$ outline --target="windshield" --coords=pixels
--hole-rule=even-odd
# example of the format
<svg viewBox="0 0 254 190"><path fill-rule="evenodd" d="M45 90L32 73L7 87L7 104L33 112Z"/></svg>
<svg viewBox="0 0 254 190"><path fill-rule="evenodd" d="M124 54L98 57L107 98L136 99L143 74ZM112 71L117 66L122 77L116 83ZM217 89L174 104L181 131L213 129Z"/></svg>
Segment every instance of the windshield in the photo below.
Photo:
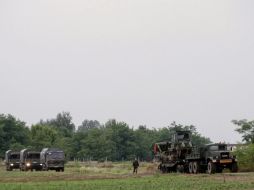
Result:
<svg viewBox="0 0 254 190"><path fill-rule="evenodd" d="M10 159L20 159L20 155L18 154L11 154L10 157Z"/></svg>
<svg viewBox="0 0 254 190"><path fill-rule="evenodd" d="M64 158L64 152L49 152L48 155L49 160L50 159L54 159L63 160Z"/></svg>
<svg viewBox="0 0 254 190"><path fill-rule="evenodd" d="M40 159L40 153L31 153L27 155L27 159Z"/></svg>
<svg viewBox="0 0 254 190"><path fill-rule="evenodd" d="M225 145L212 145L212 147L211 145L209 149L213 151L223 151L227 150L227 146Z"/></svg>
<svg viewBox="0 0 254 190"><path fill-rule="evenodd" d="M186 134L178 134L177 137L178 140L188 140L189 138L189 134L185 133Z"/></svg>

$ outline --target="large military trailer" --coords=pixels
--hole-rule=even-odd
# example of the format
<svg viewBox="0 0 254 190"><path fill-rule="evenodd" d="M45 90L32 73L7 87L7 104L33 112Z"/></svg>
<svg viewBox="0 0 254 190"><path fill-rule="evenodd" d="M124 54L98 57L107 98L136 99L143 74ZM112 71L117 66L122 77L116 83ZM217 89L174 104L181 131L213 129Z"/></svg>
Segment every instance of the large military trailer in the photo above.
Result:
<svg viewBox="0 0 254 190"><path fill-rule="evenodd" d="M231 155L231 153L228 149L226 144L221 143L204 145L198 147L193 145L191 139L191 135L190 131L176 131L172 136L171 140L163 142L155 143L154 150L155 158L160 161L159 169L164 173L167 172L179 172L198 173L202 173L207 171L210 174L217 172L220 173L225 168L229 168L233 172L237 172L238 169L237 164L237 160L235 156Z"/></svg>
<svg viewBox="0 0 254 190"><path fill-rule="evenodd" d="M65 155L63 151L61 149L55 148L44 148L41 152L40 156L40 160L43 165L43 170L54 170L58 172L61 171L63 172L64 170Z"/></svg>
<svg viewBox="0 0 254 190"><path fill-rule="evenodd" d="M20 151L20 170L22 171L26 171L31 170L31 171L35 170L38 171L42 170L42 164L40 162L40 152L36 151L33 151L28 149L24 149Z"/></svg>
<svg viewBox="0 0 254 190"><path fill-rule="evenodd" d="M12 151L13 150L8 150L7 152L6 150L5 157L6 170L8 171L12 171L14 169L19 169L20 165L20 152Z"/></svg>

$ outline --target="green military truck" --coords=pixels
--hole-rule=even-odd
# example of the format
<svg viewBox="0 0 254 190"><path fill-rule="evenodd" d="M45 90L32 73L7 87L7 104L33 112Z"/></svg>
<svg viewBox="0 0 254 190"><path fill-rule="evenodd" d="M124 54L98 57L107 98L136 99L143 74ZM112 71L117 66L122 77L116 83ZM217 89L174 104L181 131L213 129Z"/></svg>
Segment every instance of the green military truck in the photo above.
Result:
<svg viewBox="0 0 254 190"><path fill-rule="evenodd" d="M54 170L58 172L61 171L63 172L64 171L65 155L63 150L56 148L43 148L40 154L40 160L43 165L43 170Z"/></svg>
<svg viewBox="0 0 254 190"><path fill-rule="evenodd" d="M202 145L204 146L197 147L193 147L193 149L191 153L187 155L186 154L186 159L188 166L188 172L191 173L197 173L201 172L201 173L206 171L210 174L216 173L220 173L224 170L223 169L227 168L232 172L237 172L238 170L237 160L235 156L231 154L231 153L228 149L227 144L223 143L213 143L215 144Z"/></svg>
<svg viewBox="0 0 254 190"><path fill-rule="evenodd" d="M20 165L20 152L9 150L7 152L6 150L5 157L6 170L8 171L12 171L14 169L19 169Z"/></svg>
<svg viewBox="0 0 254 190"><path fill-rule="evenodd" d="M26 171L31 170L31 171L35 170L38 171L42 170L42 164L40 162L40 152L38 151L33 151L28 149L24 149L20 151L20 170L22 171Z"/></svg>
<svg viewBox="0 0 254 190"><path fill-rule="evenodd" d="M235 156L231 155L231 153L228 149L226 144L218 143L199 146L195 146L192 144L191 135L190 131L176 131L172 136L170 141L159 142L154 144L154 149L155 159L159 161L160 163L158 167L163 173L170 172L176 172L199 173L203 173L207 171L209 174L216 173L220 173L225 168L231 169L231 172L238 172L237 160Z"/></svg>

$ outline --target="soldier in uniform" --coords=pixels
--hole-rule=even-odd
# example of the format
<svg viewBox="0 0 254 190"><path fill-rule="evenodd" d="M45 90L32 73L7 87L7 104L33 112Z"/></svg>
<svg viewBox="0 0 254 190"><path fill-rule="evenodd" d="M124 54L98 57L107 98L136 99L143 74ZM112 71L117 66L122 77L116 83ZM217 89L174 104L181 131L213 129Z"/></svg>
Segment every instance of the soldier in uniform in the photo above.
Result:
<svg viewBox="0 0 254 190"><path fill-rule="evenodd" d="M139 168L139 163L137 159L135 157L135 160L133 162L133 174L136 173L137 175L138 166Z"/></svg>

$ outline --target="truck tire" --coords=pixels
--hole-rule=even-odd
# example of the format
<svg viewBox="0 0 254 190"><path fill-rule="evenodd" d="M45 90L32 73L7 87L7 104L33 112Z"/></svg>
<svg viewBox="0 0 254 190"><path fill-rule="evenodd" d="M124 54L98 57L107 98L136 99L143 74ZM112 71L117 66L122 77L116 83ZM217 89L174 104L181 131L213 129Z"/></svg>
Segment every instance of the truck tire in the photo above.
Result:
<svg viewBox="0 0 254 190"><path fill-rule="evenodd" d="M223 168L219 167L217 167L216 172L217 173L222 173L223 172Z"/></svg>
<svg viewBox="0 0 254 190"><path fill-rule="evenodd" d="M179 173L183 173L184 171L184 166L182 165L177 165L177 167L176 172Z"/></svg>
<svg viewBox="0 0 254 190"><path fill-rule="evenodd" d="M216 171L216 166L213 162L212 164L212 161L209 161L207 167L208 174L214 174Z"/></svg>
<svg viewBox="0 0 254 190"><path fill-rule="evenodd" d="M189 173L193 173L193 162L189 162L188 167L188 171Z"/></svg>
<svg viewBox="0 0 254 190"><path fill-rule="evenodd" d="M236 162L234 163L233 163L230 169L231 172L234 173L238 172L238 166Z"/></svg>
<svg viewBox="0 0 254 190"><path fill-rule="evenodd" d="M200 167L198 162L193 162L192 166L192 170L194 174L200 173L199 172L200 168L199 170Z"/></svg>
<svg viewBox="0 0 254 190"><path fill-rule="evenodd" d="M166 166L162 166L162 173L167 173L168 171L167 172L167 167Z"/></svg>

